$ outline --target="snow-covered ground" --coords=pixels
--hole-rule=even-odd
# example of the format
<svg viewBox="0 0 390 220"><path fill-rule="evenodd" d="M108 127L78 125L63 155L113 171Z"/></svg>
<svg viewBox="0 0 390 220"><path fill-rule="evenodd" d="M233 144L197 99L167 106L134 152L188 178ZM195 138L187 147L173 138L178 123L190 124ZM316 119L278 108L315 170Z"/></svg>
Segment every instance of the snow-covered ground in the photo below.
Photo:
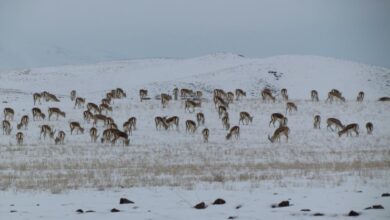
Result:
<svg viewBox="0 0 390 220"><path fill-rule="evenodd" d="M241 219L262 219L311 218L315 212L325 213L325 218L343 217L351 210L362 212L360 217L370 219L389 219L390 197L379 197L383 193L390 191L390 121L389 102L377 102L378 97L390 96L390 69L328 58L308 56L281 56L262 59L246 58L239 55L224 53L189 59L159 59L120 61L90 65L53 67L0 72L0 109L11 106L15 111L15 120L11 121L13 129L10 136L0 135L0 215L0 219L25 219L38 218L49 219L68 218L106 219L115 214L115 218L160 219L224 219L234 215ZM83 108L75 108L69 97L70 91L74 89L89 102L99 103L107 91L118 87L125 89L127 98L114 100L112 117L120 127L131 116L137 117L137 128L130 137L130 147L89 142L89 129L93 126L82 119ZM195 134L186 134L184 122L189 119L195 120L195 113L184 112L184 102L172 100L164 110L159 100L139 101L138 90L144 88L149 90L149 96L153 98L162 92L171 93L174 87L201 90L205 96L200 110L205 115L206 123L198 128ZM247 97L233 103L228 110L231 125L238 125L239 112L246 111L255 117L250 125L240 125L241 131L240 140L226 141L226 134L212 101L212 92L216 87L231 91L240 88L247 92ZM30 120L28 130L21 130L26 135L23 146L16 145L16 126L22 115L28 114L30 118L33 105L32 93L45 91L56 94L61 102L45 102L37 106L47 114L47 107L58 107L66 112L66 117L55 120L36 121ZM287 144L283 136L280 143L270 143L267 137L276 129L269 125L270 115L275 112L285 113L285 102L280 99L279 92L281 88L287 88L290 99L298 105L298 111L286 114L291 133ZM338 118L345 124L356 122L360 125L360 135L356 137L338 137L336 133L326 130L326 120L329 116ZM66 132L65 145L54 145L53 139L39 139L39 127L42 123ZM153 117L178 115L180 119L180 130L156 131ZM334 88L339 89L347 99L345 103L325 103L327 92ZM191 207L202 200L208 204L218 197L226 199L228 204L220 206L210 206L205 210L196 210ZM276 103L264 103L260 97L260 90L267 86L274 89L277 99ZM79 121L86 130L84 134L70 135L69 121ZM270 205L288 199L293 203L291 207L271 209ZM209 143L202 143L201 130L205 127L210 129ZM310 92L313 88L319 92L320 103L310 102ZM318 114L322 116L321 129L313 129L313 117ZM120 196L136 201L132 206L118 204ZM365 124L369 121L375 125L373 135L366 135ZM365 91L365 100L361 103L355 102L358 91ZM376 204L384 205L385 210L362 210ZM75 209L91 210L95 213L76 214ZM109 213L110 209L116 207L124 212ZM98 125L99 134L104 130L103 125ZM307 207L311 212L299 211ZM238 205L242 205L241 209L234 209Z"/></svg>

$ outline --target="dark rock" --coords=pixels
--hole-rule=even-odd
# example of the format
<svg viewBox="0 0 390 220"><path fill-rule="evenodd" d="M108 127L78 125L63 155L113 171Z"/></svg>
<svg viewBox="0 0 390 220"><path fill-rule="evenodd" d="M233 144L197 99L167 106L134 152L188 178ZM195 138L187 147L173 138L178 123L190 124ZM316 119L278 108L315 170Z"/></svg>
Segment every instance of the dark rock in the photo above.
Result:
<svg viewBox="0 0 390 220"><path fill-rule="evenodd" d="M390 197L390 193L384 193L380 196L385 197Z"/></svg>
<svg viewBox="0 0 390 220"><path fill-rule="evenodd" d="M243 205L238 205L234 208L236 209L240 209L242 206Z"/></svg>
<svg viewBox="0 0 390 220"><path fill-rule="evenodd" d="M85 212L81 209L77 209L76 212L79 213L83 213Z"/></svg>
<svg viewBox="0 0 390 220"><path fill-rule="evenodd" d="M381 205L374 205L373 204L372 209L383 209L385 208Z"/></svg>
<svg viewBox="0 0 390 220"><path fill-rule="evenodd" d="M18 211L16 210L10 210L10 213L14 213Z"/></svg>
<svg viewBox="0 0 390 220"><path fill-rule="evenodd" d="M226 203L227 202L223 199L219 198L217 199L211 204L216 205L221 205Z"/></svg>
<svg viewBox="0 0 390 220"><path fill-rule="evenodd" d="M129 200L126 198L120 198L120 204L134 204L134 202L130 200Z"/></svg>
<svg viewBox="0 0 390 220"><path fill-rule="evenodd" d="M40 206L40 204L36 204L36 206Z"/></svg>
<svg viewBox="0 0 390 220"><path fill-rule="evenodd" d="M353 210L351 210L348 214L348 216L358 216L361 214Z"/></svg>
<svg viewBox="0 0 390 220"><path fill-rule="evenodd" d="M228 219L237 219L239 217L237 216L229 216Z"/></svg>
<svg viewBox="0 0 390 220"><path fill-rule="evenodd" d="M283 201L278 204L278 207L286 207L290 206L290 205L289 201L285 200L287 201Z"/></svg>
<svg viewBox="0 0 390 220"><path fill-rule="evenodd" d="M121 211L115 208L113 208L113 210L112 208L110 212L114 213L115 212L119 212Z"/></svg>
<svg viewBox="0 0 390 220"><path fill-rule="evenodd" d="M300 211L306 212L310 212L312 210L308 209L301 209Z"/></svg>
<svg viewBox="0 0 390 220"><path fill-rule="evenodd" d="M203 202L199 203L193 207L196 209L205 209L207 207L205 203Z"/></svg>
<svg viewBox="0 0 390 220"><path fill-rule="evenodd" d="M87 210L86 213L92 213L96 211L93 210Z"/></svg>
<svg viewBox="0 0 390 220"><path fill-rule="evenodd" d="M313 216L324 216L324 214L322 213L314 213Z"/></svg>
<svg viewBox="0 0 390 220"><path fill-rule="evenodd" d="M10 206L14 206L14 204L10 204Z"/></svg>

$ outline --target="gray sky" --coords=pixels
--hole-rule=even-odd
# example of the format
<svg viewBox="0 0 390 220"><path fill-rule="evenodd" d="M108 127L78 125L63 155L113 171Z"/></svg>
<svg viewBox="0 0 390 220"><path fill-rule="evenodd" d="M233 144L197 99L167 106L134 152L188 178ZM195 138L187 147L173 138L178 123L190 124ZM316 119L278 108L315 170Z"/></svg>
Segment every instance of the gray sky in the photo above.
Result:
<svg viewBox="0 0 390 220"><path fill-rule="evenodd" d="M333 57L388 67L390 68L390 0L271 0L267 1L255 0L83 0L0 0L0 69L20 68L53 65L88 63L107 60L154 57L193 57L218 52L230 52L242 54L248 57L265 57L286 54L307 54Z"/></svg>

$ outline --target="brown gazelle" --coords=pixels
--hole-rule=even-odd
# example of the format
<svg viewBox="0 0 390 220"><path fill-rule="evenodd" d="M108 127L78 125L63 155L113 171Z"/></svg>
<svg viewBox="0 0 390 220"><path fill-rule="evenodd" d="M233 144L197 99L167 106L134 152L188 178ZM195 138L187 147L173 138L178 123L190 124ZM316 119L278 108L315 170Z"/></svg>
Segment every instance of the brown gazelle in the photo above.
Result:
<svg viewBox="0 0 390 220"><path fill-rule="evenodd" d="M179 90L177 87L173 89L173 92L174 100L178 100L178 96Z"/></svg>
<svg viewBox="0 0 390 220"><path fill-rule="evenodd" d="M106 111L105 112L107 116L108 112L112 113L113 110L112 107L106 104L100 104L99 106L100 112Z"/></svg>
<svg viewBox="0 0 390 220"><path fill-rule="evenodd" d="M112 142L110 141L114 138L114 134L119 131L116 129L105 129L102 134L101 143L107 143Z"/></svg>
<svg viewBox="0 0 390 220"><path fill-rule="evenodd" d="M171 96L165 93L162 93L161 96L161 103L163 108L166 108L169 102L172 98Z"/></svg>
<svg viewBox="0 0 390 220"><path fill-rule="evenodd" d="M101 104L111 105L109 104L111 104L111 100L106 98L104 98L101 100Z"/></svg>
<svg viewBox="0 0 390 220"><path fill-rule="evenodd" d="M371 122L367 122L366 124L367 134L371 135L373 131L373 124Z"/></svg>
<svg viewBox="0 0 390 220"><path fill-rule="evenodd" d="M186 100L185 103L185 113L188 109L188 112L192 113L194 112L196 107L200 107L199 108L201 107L201 102L199 101ZM192 111L190 110L191 108L192 110Z"/></svg>
<svg viewBox="0 0 390 220"><path fill-rule="evenodd" d="M148 94L148 90L144 89L140 89L139 92L140 100L141 102L146 98Z"/></svg>
<svg viewBox="0 0 390 220"><path fill-rule="evenodd" d="M85 102L85 98L79 97L78 96L75 100L75 103L74 108L78 107L79 108L84 107L86 100Z"/></svg>
<svg viewBox="0 0 390 220"><path fill-rule="evenodd" d="M34 105L36 105L37 101L40 105L41 103L42 95L39 93L34 93L33 96Z"/></svg>
<svg viewBox="0 0 390 220"><path fill-rule="evenodd" d="M279 113L273 113L271 116L271 121L270 119L269 125L269 127L271 123L275 126L275 122L278 121L279 123L279 127L287 125L287 120L288 122L287 116L286 118L283 114Z"/></svg>
<svg viewBox="0 0 390 220"><path fill-rule="evenodd" d="M41 112L42 111L38 108L35 107L33 108L32 109L33 120L44 120L45 118L45 114Z"/></svg>
<svg viewBox="0 0 390 220"><path fill-rule="evenodd" d="M71 101L74 101L76 97L76 91L74 90L73 89L70 93L70 97Z"/></svg>
<svg viewBox="0 0 390 220"><path fill-rule="evenodd" d="M56 102L60 102L60 100L53 94L47 93L43 96L45 97L45 101L47 102L51 101Z"/></svg>
<svg viewBox="0 0 390 220"><path fill-rule="evenodd" d="M201 99L203 95L203 92L201 91L197 91L195 92L195 96L197 99Z"/></svg>
<svg viewBox="0 0 390 220"><path fill-rule="evenodd" d="M24 134L22 132L18 132L16 135L16 141L18 145L23 145Z"/></svg>
<svg viewBox="0 0 390 220"><path fill-rule="evenodd" d="M6 135L10 135L12 129L11 127L11 123L7 120L3 120L2 122L3 136L4 134Z"/></svg>
<svg viewBox="0 0 390 220"><path fill-rule="evenodd" d="M165 117L156 116L154 119L155 121L156 130L160 130L158 129L163 128L166 130L168 129L168 126L166 122L165 121Z"/></svg>
<svg viewBox="0 0 390 220"><path fill-rule="evenodd" d="M127 121L123 123L123 130L130 135L132 134L133 127L132 126L130 121Z"/></svg>
<svg viewBox="0 0 390 220"><path fill-rule="evenodd" d="M329 129L329 128L333 131L335 130L332 128L332 124L334 126L336 130L342 130L344 127L340 120L335 118L328 118L327 121L327 129Z"/></svg>
<svg viewBox="0 0 390 220"><path fill-rule="evenodd" d="M90 102L87 104L87 107L88 111L93 112L96 114L97 113L99 113L100 115L101 112L98 105L94 103Z"/></svg>
<svg viewBox="0 0 390 220"><path fill-rule="evenodd" d="M165 122L168 126L168 128L175 126L178 131L179 127L179 117L177 116L174 116L170 117L166 119L165 118Z"/></svg>
<svg viewBox="0 0 390 220"><path fill-rule="evenodd" d="M64 131L59 131L56 138L55 139L55 144L64 144L65 137L66 135Z"/></svg>
<svg viewBox="0 0 390 220"><path fill-rule="evenodd" d="M203 125L204 125L205 121L205 117L203 113L201 112L200 112L196 114L196 118L197 120L198 126Z"/></svg>
<svg viewBox="0 0 390 220"><path fill-rule="evenodd" d="M229 130L230 126L230 123L229 116L230 115L226 114L222 117L221 121L222 119L222 124L224 129Z"/></svg>
<svg viewBox="0 0 390 220"><path fill-rule="evenodd" d="M246 97L246 92L245 92L241 89L237 89L235 90L236 100L238 100L242 97Z"/></svg>
<svg viewBox="0 0 390 220"><path fill-rule="evenodd" d="M240 133L240 127L238 126L233 126L230 130L226 136L226 139L229 140L230 140L233 135L236 138L234 139L239 139Z"/></svg>
<svg viewBox="0 0 390 220"><path fill-rule="evenodd" d="M269 89L264 89L261 93L262 99L263 101L272 100L274 103L276 99L275 98L272 94L271 90Z"/></svg>
<svg viewBox="0 0 390 220"><path fill-rule="evenodd" d="M314 129L320 129L321 118L320 115L316 115L315 114L314 119L313 125Z"/></svg>
<svg viewBox="0 0 390 220"><path fill-rule="evenodd" d="M274 133L272 137L271 138L268 134L268 138L273 144L277 139L280 143L280 139L281 135L284 135L286 138L286 142L288 142L288 137L290 130L287 126L282 126L278 128L274 131Z"/></svg>
<svg viewBox="0 0 390 220"><path fill-rule="evenodd" d="M352 131L355 132L356 136L359 136L359 128L358 124L354 123L351 124L349 124L342 129L342 130L338 132L339 137L341 137L345 132L347 136L348 136L352 135Z"/></svg>
<svg viewBox="0 0 390 220"><path fill-rule="evenodd" d="M28 115L24 115L24 117L23 115L19 124L17 124L17 129L22 129L20 128L24 127L26 131L29 121L29 117Z"/></svg>
<svg viewBox="0 0 390 220"><path fill-rule="evenodd" d="M117 130L117 131L113 133L114 138L113 138L111 142L112 142L113 145L115 145L117 141L122 141L124 147L125 146L129 146L130 142L129 138L128 137L127 133Z"/></svg>
<svg viewBox="0 0 390 220"><path fill-rule="evenodd" d="M311 90L311 101L318 102L319 102L318 92L315 90Z"/></svg>
<svg viewBox="0 0 390 220"><path fill-rule="evenodd" d="M5 107L3 111L4 115L4 119L7 120L13 121L14 115L15 113L13 109L8 107L6 107L6 109Z"/></svg>
<svg viewBox="0 0 390 220"><path fill-rule="evenodd" d="M197 128L196 124L195 122L191 120L187 120L186 123L186 132L195 133L195 132Z"/></svg>
<svg viewBox="0 0 390 220"><path fill-rule="evenodd" d="M286 115L288 111L290 114L293 110L296 111L297 111L297 107L295 103L293 102L287 102L286 107Z"/></svg>
<svg viewBox="0 0 390 220"><path fill-rule="evenodd" d="M229 102L225 101L222 97L218 96L214 96L213 100L216 108L220 106L222 106L226 108L230 107L229 106Z"/></svg>
<svg viewBox="0 0 390 220"><path fill-rule="evenodd" d="M239 117L239 125L242 121L243 126L245 122L246 126L247 125L250 123L248 122L252 123L253 117L254 116L252 116L247 112L240 112Z"/></svg>
<svg viewBox="0 0 390 220"><path fill-rule="evenodd" d="M229 104L232 103L233 103L234 97L234 93L232 92L228 92L227 95L227 100Z"/></svg>
<svg viewBox="0 0 390 220"><path fill-rule="evenodd" d="M83 135L84 131L84 128L81 127L79 123L80 122L70 122L69 126L70 124L71 135L75 129L77 132L78 135L80 131Z"/></svg>
<svg viewBox="0 0 390 220"><path fill-rule="evenodd" d="M223 115L225 115L226 112L227 114L227 110L225 106L219 106L218 109L218 114L220 119Z"/></svg>
<svg viewBox="0 0 390 220"><path fill-rule="evenodd" d="M340 101L338 102L345 102L345 98L343 97L341 92L336 89L332 89L328 94L328 97L325 102L329 102L332 103L335 99L338 100Z"/></svg>
<svg viewBox="0 0 390 220"><path fill-rule="evenodd" d="M50 138L54 138L54 135L56 131L54 130L53 132L52 129L49 125L45 124L39 127L41 128L40 132L40 138L41 138L43 134L44 140L48 134Z"/></svg>
<svg viewBox="0 0 390 220"><path fill-rule="evenodd" d="M182 99L188 98L192 96L193 95L193 91L189 89L183 88L180 90L180 95Z"/></svg>
<svg viewBox="0 0 390 220"><path fill-rule="evenodd" d="M99 136L98 134L98 130L94 127L91 128L89 134L90 132L91 142L94 142L94 144L97 140Z"/></svg>
<svg viewBox="0 0 390 220"><path fill-rule="evenodd" d="M94 115L88 110L84 111L83 114L84 120L88 122L89 123L93 118L94 120Z"/></svg>
<svg viewBox="0 0 390 220"><path fill-rule="evenodd" d="M288 89L284 88L282 89L281 90L281 94L282 98L284 101L288 101L288 97L287 90Z"/></svg>
<svg viewBox="0 0 390 220"><path fill-rule="evenodd" d="M203 139L205 143L208 143L209 133L209 129L208 128L204 128L202 131L202 133Z"/></svg>
<svg viewBox="0 0 390 220"><path fill-rule="evenodd" d="M364 94L365 95L363 91L360 91L358 94L357 98L357 102L362 102L364 98Z"/></svg>
<svg viewBox="0 0 390 220"><path fill-rule="evenodd" d="M116 98L121 99L121 98L125 98L126 96L126 94L123 89L119 88L118 87L115 91L115 94Z"/></svg>
<svg viewBox="0 0 390 220"><path fill-rule="evenodd" d="M131 117L127 120L129 121L131 126L133 129L134 130L136 130L137 120L137 118L135 117Z"/></svg>
<svg viewBox="0 0 390 220"><path fill-rule="evenodd" d="M66 113L60 110L59 108L55 107L52 107L48 108L48 119L49 121L52 115L56 115L56 119L58 120L58 117L61 116L65 118L66 117Z"/></svg>

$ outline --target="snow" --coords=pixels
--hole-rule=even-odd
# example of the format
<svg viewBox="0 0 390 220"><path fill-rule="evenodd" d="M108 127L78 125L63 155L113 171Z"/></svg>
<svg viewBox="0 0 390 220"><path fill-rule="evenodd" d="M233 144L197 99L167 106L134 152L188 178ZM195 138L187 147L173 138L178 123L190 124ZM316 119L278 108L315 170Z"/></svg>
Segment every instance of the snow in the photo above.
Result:
<svg viewBox="0 0 390 220"><path fill-rule="evenodd" d="M316 212L325 213L324 219L343 219L351 209L362 213L362 219L389 219L389 198L379 196L388 191L390 180L389 164L390 122L389 103L376 101L379 97L390 96L390 69L329 58L312 56L290 55L259 59L228 53L219 53L189 59L147 59L109 62L87 65L38 68L0 72L0 109L11 106L16 112L11 136L0 135L0 203L0 219L71 219L75 218L96 219L118 218L155 219L226 219L230 216L236 216L240 219L309 219ZM75 108L69 97L70 91L74 89L89 102L100 103L106 92L119 87L127 93L126 99L115 99L111 116L119 126L131 116L137 117L137 129L130 137L130 146L90 143L89 129L93 126L82 119L83 108ZM186 134L184 123L187 119L195 120L195 113L184 112L184 102L172 100L164 110L159 100L139 101L138 90L144 88L149 90L149 96L153 98L161 92L170 93L175 87L201 90L205 96L200 111L205 114L206 124L198 128L195 134ZM247 92L247 97L233 103L228 110L232 127L239 124L239 112L246 111L255 117L251 125L241 125L240 140L225 141L226 134L212 101L212 91L215 87L231 91L240 88ZM273 126L268 126L271 114L275 112L286 113L285 102L280 100L279 92L281 88L287 88L290 99L298 105L298 111L286 114L291 132L288 142L282 137L281 142L272 144L266 138L276 130ZM61 99L59 103L45 102L37 106L47 114L47 107L58 107L66 112L66 117L56 120L32 121L31 110L33 106L32 93L45 90L55 94ZM330 117L337 117L345 124L356 122L360 125L360 135L356 137L338 137L336 133L327 130L325 120ZM53 140L39 138L39 127L42 123L66 132L65 145L55 145ZM180 119L180 130L156 131L153 117L178 115ZM28 130L21 130L25 135L24 146L16 146L16 124L25 113L31 117ZM325 103L327 92L334 88L339 89L347 99L345 103ZM277 99L276 103L264 103L260 97L260 92L266 85L274 89ZM70 135L69 121L79 121L86 130L84 134ZM291 207L271 209L271 205L287 199L292 203ZM320 113L322 119L320 131L313 129L313 116ZM310 92L314 88L320 94L320 103L310 102ZM202 143L201 130L206 127L210 129L209 143ZM120 196L136 201L135 205L118 205ZM220 206L209 205L213 200L220 197L226 199L228 204ZM202 200L210 206L204 210L196 210L191 207ZM374 135L366 134L365 125L370 120L374 125ZM362 104L355 101L358 91L364 91L366 95ZM382 204L385 210L362 210L376 204ZM80 208L97 212L80 214L74 211ZM109 213L110 208L120 208L121 213ZM98 125L99 134L105 129L102 125ZM309 213L300 212L305 208L312 209ZM242 205L241 209L235 210L236 205Z"/></svg>

